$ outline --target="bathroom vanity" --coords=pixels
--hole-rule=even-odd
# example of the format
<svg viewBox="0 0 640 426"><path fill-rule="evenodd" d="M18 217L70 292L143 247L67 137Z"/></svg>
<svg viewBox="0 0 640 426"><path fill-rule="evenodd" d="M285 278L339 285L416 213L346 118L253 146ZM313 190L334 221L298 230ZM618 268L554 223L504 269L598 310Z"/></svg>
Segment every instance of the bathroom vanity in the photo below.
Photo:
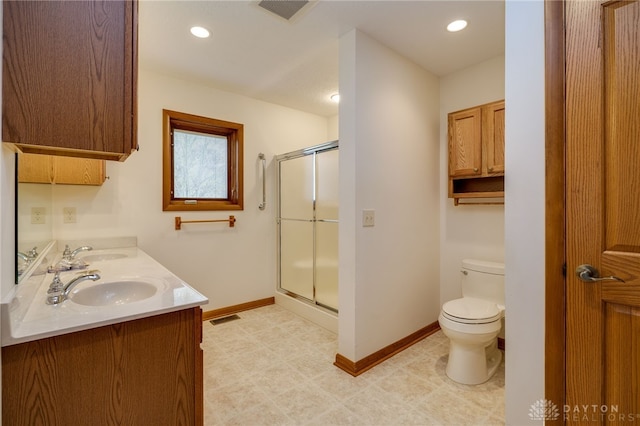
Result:
<svg viewBox="0 0 640 426"><path fill-rule="evenodd" d="M98 281L81 281L70 293L68 299L56 305L46 305L47 293L53 274L27 277L1 306L2 322L2 421L6 425L135 424L203 424L202 318L200 306L208 300L135 246L115 249L88 251L80 254L101 277ZM60 273L61 280L68 282L78 271Z"/></svg>

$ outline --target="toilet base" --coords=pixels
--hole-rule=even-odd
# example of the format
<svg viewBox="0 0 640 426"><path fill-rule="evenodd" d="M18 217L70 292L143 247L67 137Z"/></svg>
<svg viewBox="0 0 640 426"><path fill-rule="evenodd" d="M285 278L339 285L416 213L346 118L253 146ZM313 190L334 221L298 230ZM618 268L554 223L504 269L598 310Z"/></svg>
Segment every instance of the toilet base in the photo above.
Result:
<svg viewBox="0 0 640 426"><path fill-rule="evenodd" d="M502 353L497 347L497 338L493 338L487 346L462 344L450 339L450 344L449 357L446 369L446 375L452 380L461 384L474 385L480 384L486 382L494 375L502 360Z"/></svg>

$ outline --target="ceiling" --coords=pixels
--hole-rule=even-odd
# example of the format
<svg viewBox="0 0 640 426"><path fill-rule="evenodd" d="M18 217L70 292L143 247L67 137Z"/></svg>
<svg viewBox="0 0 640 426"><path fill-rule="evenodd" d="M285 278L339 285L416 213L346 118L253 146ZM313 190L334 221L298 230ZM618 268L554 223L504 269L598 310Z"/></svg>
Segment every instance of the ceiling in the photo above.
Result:
<svg viewBox="0 0 640 426"><path fill-rule="evenodd" d="M142 0L139 5L139 58L141 66L261 100L324 116L336 115L339 107L328 99L330 95L338 91L340 37L356 28L438 76L443 76L504 53L504 0L470 1L328 0L313 1L288 21L258 6L259 0L162 1ZM444 27L454 19L466 19L470 24L459 33L448 33ZM211 30L211 37L204 39L193 38L188 29L196 24Z"/></svg>

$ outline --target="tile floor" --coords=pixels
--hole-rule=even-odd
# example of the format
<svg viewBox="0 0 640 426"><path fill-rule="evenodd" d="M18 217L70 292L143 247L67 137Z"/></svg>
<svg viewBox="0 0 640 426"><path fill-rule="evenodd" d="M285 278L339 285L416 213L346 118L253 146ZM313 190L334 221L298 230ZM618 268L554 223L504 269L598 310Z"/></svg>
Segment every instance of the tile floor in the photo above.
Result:
<svg viewBox="0 0 640 426"><path fill-rule="evenodd" d="M448 341L440 331L355 378L332 365L337 349L337 336L294 314L275 304L238 314L242 319L214 325L207 321L203 325L205 425L474 425L504 425L504 362L494 377L487 383L473 387L457 384L449 380L444 373L448 350Z"/></svg>

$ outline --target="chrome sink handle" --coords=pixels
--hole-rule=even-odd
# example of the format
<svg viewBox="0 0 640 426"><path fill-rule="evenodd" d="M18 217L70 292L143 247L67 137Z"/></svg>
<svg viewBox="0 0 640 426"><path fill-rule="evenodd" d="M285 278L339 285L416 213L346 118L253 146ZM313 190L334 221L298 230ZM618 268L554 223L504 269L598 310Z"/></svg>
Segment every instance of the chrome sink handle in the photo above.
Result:
<svg viewBox="0 0 640 426"><path fill-rule="evenodd" d="M51 283L47 292L49 294L53 294L62 292L64 288L64 284L60 279L60 270L56 270L55 273L54 277Z"/></svg>
<svg viewBox="0 0 640 426"><path fill-rule="evenodd" d="M69 294L77 284L81 282L86 280L90 280L95 281L101 278L97 270L89 270L91 271L86 271L79 274L68 283L62 286L59 290L52 293L47 297L46 303L50 305L56 305L61 303L68 298ZM59 274L57 272L56 276ZM55 282L55 276L54 279Z"/></svg>
<svg viewBox="0 0 640 426"><path fill-rule="evenodd" d="M621 282L625 282L624 280L616 276L600 277L598 272L596 268L588 264L584 264L577 267L576 274L582 281L587 282L615 281Z"/></svg>

